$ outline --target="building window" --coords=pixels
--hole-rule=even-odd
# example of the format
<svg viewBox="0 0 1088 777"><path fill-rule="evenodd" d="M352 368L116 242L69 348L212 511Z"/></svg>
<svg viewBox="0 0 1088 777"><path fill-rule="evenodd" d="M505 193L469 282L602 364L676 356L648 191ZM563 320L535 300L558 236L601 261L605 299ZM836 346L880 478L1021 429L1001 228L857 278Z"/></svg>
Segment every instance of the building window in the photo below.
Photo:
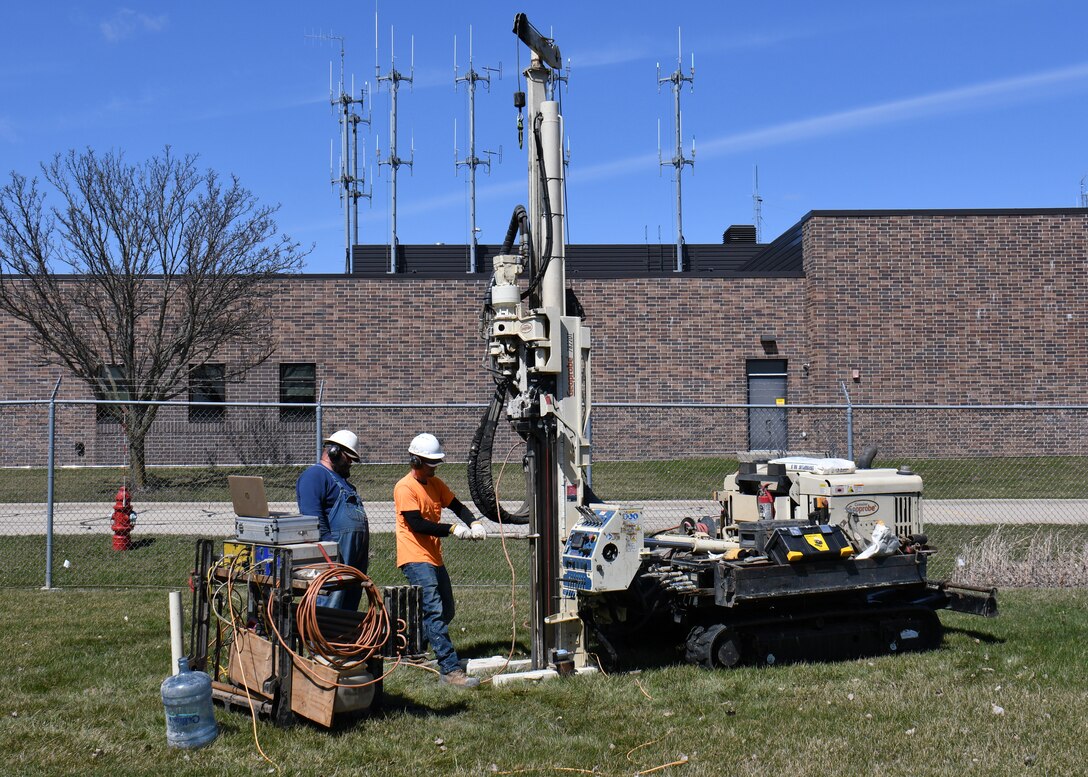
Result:
<svg viewBox="0 0 1088 777"><path fill-rule="evenodd" d="M316 364L311 363L280 364L280 378L279 401L283 403L315 404L316 400ZM315 416L314 407L298 408L280 407L280 419L286 421L311 421Z"/></svg>
<svg viewBox="0 0 1088 777"><path fill-rule="evenodd" d="M123 367L119 365L104 365L99 368L98 375L98 385L94 390L95 398L101 400L130 400L131 396L126 384ZM122 405L100 404L96 406L96 424L115 424L120 423L122 415Z"/></svg>
<svg viewBox="0 0 1088 777"><path fill-rule="evenodd" d="M225 369L223 364L206 364L189 366L189 402L225 402ZM225 418L225 408L205 405L190 405L188 411L189 422L198 423L222 423Z"/></svg>

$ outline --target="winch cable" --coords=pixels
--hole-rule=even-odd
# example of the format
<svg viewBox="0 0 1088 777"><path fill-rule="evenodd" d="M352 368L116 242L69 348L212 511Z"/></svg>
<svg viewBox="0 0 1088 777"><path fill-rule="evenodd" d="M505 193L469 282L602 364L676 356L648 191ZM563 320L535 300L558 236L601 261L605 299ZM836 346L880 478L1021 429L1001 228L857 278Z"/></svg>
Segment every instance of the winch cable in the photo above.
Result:
<svg viewBox="0 0 1088 777"><path fill-rule="evenodd" d="M529 523L529 504L526 500L518 510L511 511L503 507L498 501L492 469L493 449L496 431L508 390L509 382L503 381L498 384L487 410L472 440L468 458L467 475L471 497L478 510L486 517L499 524L522 525Z"/></svg>

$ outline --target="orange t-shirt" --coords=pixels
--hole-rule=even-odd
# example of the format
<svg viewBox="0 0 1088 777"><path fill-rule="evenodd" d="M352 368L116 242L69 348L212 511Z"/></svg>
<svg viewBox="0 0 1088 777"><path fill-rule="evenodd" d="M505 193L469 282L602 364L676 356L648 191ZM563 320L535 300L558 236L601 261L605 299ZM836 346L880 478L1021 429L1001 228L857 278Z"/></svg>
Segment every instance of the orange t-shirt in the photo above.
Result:
<svg viewBox="0 0 1088 777"><path fill-rule="evenodd" d="M397 548L397 566L401 567L407 563L424 562L439 566L443 565L440 536L413 533L403 516L404 512L416 510L427 520L436 523L440 521L442 510L450 505L455 496L446 484L437 477L430 477L426 484L419 482L410 471L394 487L394 500L396 515L395 529Z"/></svg>

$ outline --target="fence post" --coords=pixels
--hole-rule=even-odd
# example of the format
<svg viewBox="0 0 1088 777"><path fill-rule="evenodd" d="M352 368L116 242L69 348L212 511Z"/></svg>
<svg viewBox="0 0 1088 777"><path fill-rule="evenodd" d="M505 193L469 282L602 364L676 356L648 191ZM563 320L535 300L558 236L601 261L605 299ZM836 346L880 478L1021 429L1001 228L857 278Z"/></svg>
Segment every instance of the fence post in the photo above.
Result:
<svg viewBox="0 0 1088 777"><path fill-rule="evenodd" d="M44 591L52 588L54 504L55 460L55 416L56 398L62 378L58 378L50 398L48 422L48 438L47 491L45 578Z"/></svg>
<svg viewBox="0 0 1088 777"><path fill-rule="evenodd" d="M323 416L322 405L324 384L324 380L320 381L315 412L316 432L316 462L320 462L322 456L323 440L323 436L322 432L323 426Z"/></svg>
<svg viewBox="0 0 1088 777"><path fill-rule="evenodd" d="M846 399L846 426L847 448L847 454L846 458L852 461L854 460L853 451L853 409L850 395L843 381L839 381L843 393Z"/></svg>

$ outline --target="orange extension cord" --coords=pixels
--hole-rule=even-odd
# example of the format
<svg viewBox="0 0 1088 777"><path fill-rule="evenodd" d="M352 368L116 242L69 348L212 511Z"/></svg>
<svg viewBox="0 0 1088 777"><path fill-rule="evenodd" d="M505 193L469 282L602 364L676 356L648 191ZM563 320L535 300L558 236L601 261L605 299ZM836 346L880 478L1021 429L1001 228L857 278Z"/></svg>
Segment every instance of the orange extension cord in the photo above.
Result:
<svg viewBox="0 0 1088 777"><path fill-rule="evenodd" d="M296 631L301 642L312 656L319 658L338 671L362 664L378 654L390 635L390 624L388 612L377 588L364 573L348 565L331 563L312 565L322 571L313 580L299 602L296 612ZM319 627L316 612L316 599L323 585L344 580L357 579L367 594L368 606L357 636L350 642L331 641L325 638ZM267 603L267 622L279 642L286 647L293 657L293 663L319 687L361 687L382 681L400 665L400 658L382 675L367 682L338 683L316 675L301 658L285 641L277 629L271 612L272 598ZM403 642L404 623L399 621L395 638Z"/></svg>
<svg viewBox="0 0 1088 777"><path fill-rule="evenodd" d="M330 665L338 669L370 659L378 653L387 640L390 632L388 612L377 588L365 574L351 566L333 563L315 577L299 602L296 617L296 628L301 642L311 653L328 661ZM325 638L318 625L316 610L316 599L322 587L331 581L342 582L353 579L358 580L366 594L368 605L358 635L350 642L329 641Z"/></svg>

